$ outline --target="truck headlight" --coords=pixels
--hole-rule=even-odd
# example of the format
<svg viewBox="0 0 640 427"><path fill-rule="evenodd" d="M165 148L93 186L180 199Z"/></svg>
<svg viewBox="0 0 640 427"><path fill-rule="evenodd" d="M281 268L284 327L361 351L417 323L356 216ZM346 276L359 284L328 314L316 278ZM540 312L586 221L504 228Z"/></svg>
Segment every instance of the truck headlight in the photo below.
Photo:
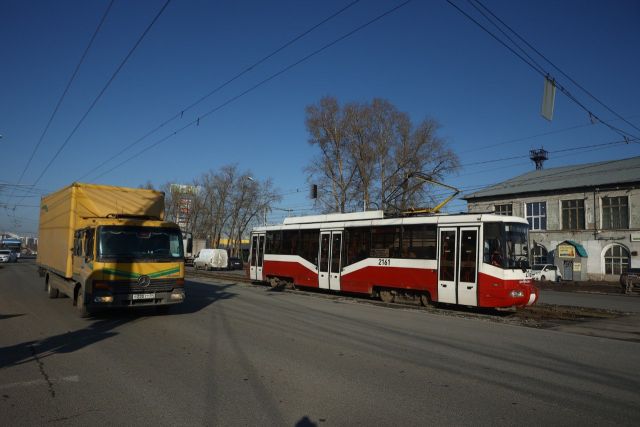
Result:
<svg viewBox="0 0 640 427"><path fill-rule="evenodd" d="M170 299L173 300L184 300L185 296L184 292L176 290L174 290L170 295Z"/></svg>

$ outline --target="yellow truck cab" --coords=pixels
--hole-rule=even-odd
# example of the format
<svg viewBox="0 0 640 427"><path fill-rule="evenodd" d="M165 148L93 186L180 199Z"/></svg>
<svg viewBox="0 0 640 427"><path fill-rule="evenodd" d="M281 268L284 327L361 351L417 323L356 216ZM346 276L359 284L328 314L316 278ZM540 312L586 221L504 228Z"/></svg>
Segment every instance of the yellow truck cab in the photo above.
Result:
<svg viewBox="0 0 640 427"><path fill-rule="evenodd" d="M152 190L75 183L42 199L40 215L38 265L40 274L45 280L45 288L50 298L57 298L61 292L71 298L83 317L98 308L119 307L154 306L165 309L184 300L184 258L182 236L179 227L174 223L164 221L164 193Z"/></svg>

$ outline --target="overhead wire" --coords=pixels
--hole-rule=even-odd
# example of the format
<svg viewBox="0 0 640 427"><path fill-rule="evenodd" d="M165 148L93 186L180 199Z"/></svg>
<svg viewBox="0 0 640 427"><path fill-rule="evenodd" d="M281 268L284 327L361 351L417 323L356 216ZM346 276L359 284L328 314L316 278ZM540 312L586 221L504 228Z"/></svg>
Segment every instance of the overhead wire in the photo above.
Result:
<svg viewBox="0 0 640 427"><path fill-rule="evenodd" d="M539 74L546 78L550 78L551 74L543 69L539 69L534 63L527 59L481 23L462 9L451 0L445 0L461 14L474 23L493 38L504 47L510 51L526 64ZM636 136L624 130L618 128L602 120L598 115L594 113L588 108L561 84L556 80L554 78L553 83L565 96L576 104L586 112L593 118L624 138L636 138Z"/></svg>
<svg viewBox="0 0 640 427"><path fill-rule="evenodd" d="M33 184L35 185L39 182L69 142L78 129L114 80L145 37L160 17L167 7L171 0L167 0L156 14L124 58L120 63L109 79L95 98L89 107L82 116L69 135L53 156Z"/></svg>
<svg viewBox="0 0 640 427"><path fill-rule="evenodd" d="M356 4L361 0L354 0L321 21L296 36L279 47L242 70L227 80L196 100L181 109L174 115L166 119L139 138L99 164L77 179L79 181L85 178L113 160L131 149L143 141L174 120L183 117L184 113L190 110L238 79L256 68L277 54L312 32L318 28L341 14Z"/></svg>
<svg viewBox="0 0 640 427"><path fill-rule="evenodd" d="M264 79L238 94L230 98L188 123L144 148L111 168L93 178L98 179L138 157L145 152L178 134L190 127L195 125L199 125L203 119L213 114L260 87L290 70L347 38L358 32L407 5L412 0L406 0L372 19L319 48L307 55L283 68L275 73Z"/></svg>
<svg viewBox="0 0 640 427"><path fill-rule="evenodd" d="M472 0L475 2L503 25L531 49L559 72L571 82L608 111L635 129L640 131L640 127L637 126L623 117L598 98L576 81L572 77L566 73L558 66L549 59L510 26L497 16L479 0Z"/></svg>
<svg viewBox="0 0 640 427"><path fill-rule="evenodd" d="M115 0L111 0L103 14L87 45L70 77L64 90L57 102L47 122L45 127L40 136L37 143L31 153L29 158L18 179L17 183L20 184L34 157L45 137L59 109L67 94L92 46L113 5ZM10 199L14 193L12 192Z"/></svg>

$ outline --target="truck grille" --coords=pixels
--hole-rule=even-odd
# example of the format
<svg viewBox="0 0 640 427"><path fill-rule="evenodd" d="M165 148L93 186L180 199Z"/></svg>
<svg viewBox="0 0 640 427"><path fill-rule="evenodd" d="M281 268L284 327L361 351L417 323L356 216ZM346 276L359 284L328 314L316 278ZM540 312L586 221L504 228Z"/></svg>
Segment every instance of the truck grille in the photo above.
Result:
<svg viewBox="0 0 640 427"><path fill-rule="evenodd" d="M138 285L137 281L113 281L109 283L114 294L148 293L151 292L171 292L177 284L177 279L162 279L160 280L152 280L148 286L144 287Z"/></svg>

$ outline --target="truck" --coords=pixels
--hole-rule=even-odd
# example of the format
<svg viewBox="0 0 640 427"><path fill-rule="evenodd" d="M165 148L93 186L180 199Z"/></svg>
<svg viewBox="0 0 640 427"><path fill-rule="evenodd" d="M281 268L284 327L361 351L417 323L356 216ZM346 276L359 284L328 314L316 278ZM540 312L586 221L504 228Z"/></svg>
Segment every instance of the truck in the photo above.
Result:
<svg viewBox="0 0 640 427"><path fill-rule="evenodd" d="M181 231L177 224L164 221L164 193L159 191L82 183L74 183L41 199L39 225L39 245L36 262L40 276L44 278L44 287L50 299L64 295L70 298L82 317L88 317L93 312L102 308L155 306L161 312L167 311L169 307L185 301L184 278L184 255Z"/></svg>

